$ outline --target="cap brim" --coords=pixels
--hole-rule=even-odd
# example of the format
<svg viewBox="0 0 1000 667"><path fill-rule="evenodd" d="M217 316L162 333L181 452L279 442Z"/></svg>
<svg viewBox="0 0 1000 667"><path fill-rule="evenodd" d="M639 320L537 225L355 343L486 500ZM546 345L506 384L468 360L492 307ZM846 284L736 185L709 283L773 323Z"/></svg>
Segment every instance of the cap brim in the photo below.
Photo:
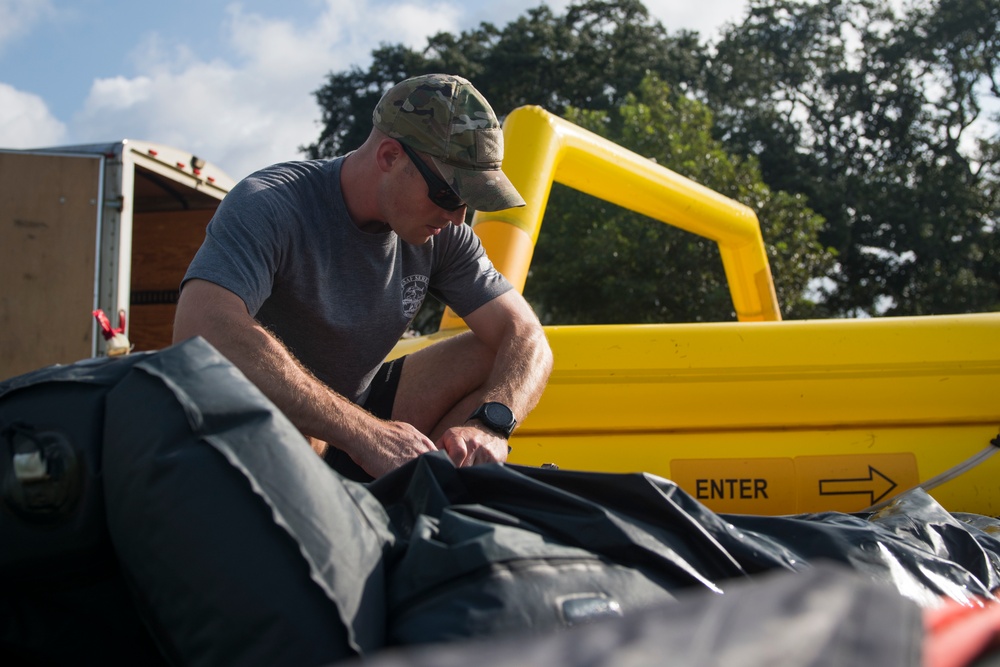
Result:
<svg viewBox="0 0 1000 667"><path fill-rule="evenodd" d="M500 170L472 170L455 167L446 163L439 159L431 157L442 176L470 208L479 211L496 211L525 206L525 201L504 173Z"/></svg>

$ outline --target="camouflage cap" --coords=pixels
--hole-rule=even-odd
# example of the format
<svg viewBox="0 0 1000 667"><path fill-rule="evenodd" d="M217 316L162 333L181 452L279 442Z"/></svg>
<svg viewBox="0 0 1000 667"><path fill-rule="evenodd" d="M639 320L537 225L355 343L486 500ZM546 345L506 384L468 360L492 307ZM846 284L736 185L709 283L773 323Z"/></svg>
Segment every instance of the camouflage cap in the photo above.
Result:
<svg viewBox="0 0 1000 667"><path fill-rule="evenodd" d="M525 205L525 202L501 169L503 154L503 134L498 120L489 104L467 79L441 73L410 78L394 86L381 98L373 113L374 127L414 149L430 156L445 180L470 208L482 211L493 211Z"/></svg>

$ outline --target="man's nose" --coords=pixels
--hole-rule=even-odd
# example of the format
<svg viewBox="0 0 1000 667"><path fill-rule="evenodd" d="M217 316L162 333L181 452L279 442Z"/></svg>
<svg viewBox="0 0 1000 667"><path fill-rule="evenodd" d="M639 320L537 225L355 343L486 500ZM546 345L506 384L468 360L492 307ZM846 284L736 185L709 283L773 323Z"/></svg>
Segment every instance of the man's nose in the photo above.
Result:
<svg viewBox="0 0 1000 667"><path fill-rule="evenodd" d="M461 225L465 221L468 209L467 206L464 205L455 210L447 212L447 219L452 223L457 226Z"/></svg>

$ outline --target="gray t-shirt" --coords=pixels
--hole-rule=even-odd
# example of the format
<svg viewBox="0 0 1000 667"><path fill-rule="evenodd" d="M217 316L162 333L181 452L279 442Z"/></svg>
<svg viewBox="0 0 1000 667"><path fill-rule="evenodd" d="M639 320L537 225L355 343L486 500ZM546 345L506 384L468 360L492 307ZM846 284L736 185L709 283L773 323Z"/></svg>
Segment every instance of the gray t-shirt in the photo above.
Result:
<svg viewBox="0 0 1000 667"><path fill-rule="evenodd" d="M238 183L221 204L207 228L207 236L182 281L198 278L220 285L242 298L252 316L280 339L299 360L323 382L352 401L362 400L378 367L408 327L428 292L464 316L512 288L510 284L496 271L469 225L451 225L420 247L403 242L394 232L364 233L351 221L339 187L342 158L282 163L260 170Z"/></svg>

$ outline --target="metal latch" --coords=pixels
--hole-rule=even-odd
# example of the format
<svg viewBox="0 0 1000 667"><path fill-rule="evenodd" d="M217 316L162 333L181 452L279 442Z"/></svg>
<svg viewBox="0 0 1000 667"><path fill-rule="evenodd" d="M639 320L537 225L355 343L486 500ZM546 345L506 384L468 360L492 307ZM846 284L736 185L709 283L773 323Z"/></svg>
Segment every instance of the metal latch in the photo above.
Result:
<svg viewBox="0 0 1000 667"><path fill-rule="evenodd" d="M82 469L76 453L65 435L54 430L39 430L20 422L0 430L0 443L4 452L0 483L0 495L4 503L12 510L23 517L38 520L56 520L69 516L80 498L82 490Z"/></svg>

